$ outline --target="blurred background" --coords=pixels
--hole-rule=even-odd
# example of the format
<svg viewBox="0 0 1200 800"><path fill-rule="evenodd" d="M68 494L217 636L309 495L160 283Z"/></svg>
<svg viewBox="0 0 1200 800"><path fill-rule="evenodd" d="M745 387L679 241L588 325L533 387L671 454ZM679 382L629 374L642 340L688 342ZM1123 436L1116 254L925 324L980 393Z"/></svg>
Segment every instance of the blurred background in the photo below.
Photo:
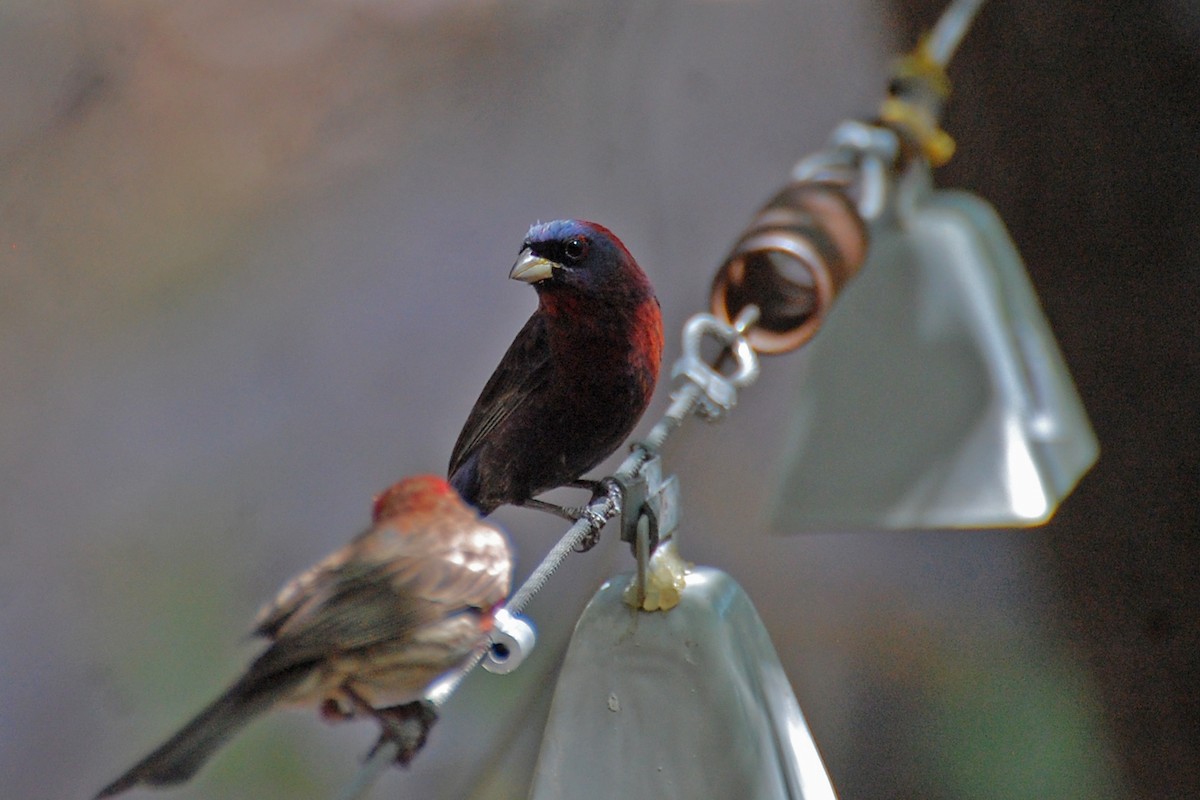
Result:
<svg viewBox="0 0 1200 800"><path fill-rule="evenodd" d="M535 304L533 291L505 277L529 223L570 215L599 220L620 234L659 288L673 360L683 320L704 305L713 270L748 217L841 119L873 113L893 55L909 48L942 6L929 0L498 2L5 0L0 6L0 781L11 798L88 798L218 692L257 651L245 634L256 609L283 581L366 526L372 494L405 474L442 471L461 422L501 354ZM956 89L945 120L960 149L937 179L987 196L1009 223L1098 432L1102 458L1049 525L1031 531L773 534L765 521L800 354L772 359L723 426L691 425L670 444L666 466L682 479L687 556L730 571L757 603L842 798L1179 798L1200 795L1200 557L1200 337L1200 159L1200 11L1188 0L1109 4L1016 0L988 5L950 70ZM556 664L576 615L604 577L631 564L611 534L597 551L571 560L529 610L543 634L535 659L512 677L475 674L451 703L414 768L387 774L372 797L524 797ZM326 797L349 780L376 734L368 723L329 727L310 714L279 712L253 725L174 798ZM502 509L525 575L563 529L555 518ZM648 419L665 407L666 380Z"/></svg>

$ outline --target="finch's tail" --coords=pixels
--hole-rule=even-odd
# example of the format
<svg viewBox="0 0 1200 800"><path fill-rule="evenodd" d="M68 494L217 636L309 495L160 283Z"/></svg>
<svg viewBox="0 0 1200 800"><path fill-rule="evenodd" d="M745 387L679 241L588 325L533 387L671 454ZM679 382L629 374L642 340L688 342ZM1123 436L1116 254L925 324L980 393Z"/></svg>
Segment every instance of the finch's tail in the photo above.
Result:
<svg viewBox="0 0 1200 800"><path fill-rule="evenodd" d="M481 497L483 487L479 476L479 453L475 452L461 463L457 465L448 478L449 483L466 503L476 508L482 516L487 516L499 505Z"/></svg>
<svg viewBox="0 0 1200 800"><path fill-rule="evenodd" d="M267 710L309 673L310 667L273 675L266 679L251 674L243 677L163 744L98 793L95 800L119 794L140 784L162 786L180 783L191 778L216 750L258 714Z"/></svg>

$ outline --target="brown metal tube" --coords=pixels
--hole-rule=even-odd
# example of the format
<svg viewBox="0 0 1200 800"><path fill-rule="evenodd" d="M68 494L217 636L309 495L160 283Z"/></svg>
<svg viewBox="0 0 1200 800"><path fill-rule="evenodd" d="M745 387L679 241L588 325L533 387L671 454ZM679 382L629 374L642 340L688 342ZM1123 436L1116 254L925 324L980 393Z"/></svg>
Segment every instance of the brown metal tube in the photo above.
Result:
<svg viewBox="0 0 1200 800"><path fill-rule="evenodd" d="M730 324L745 305L754 304L760 308L760 321L746 335L752 347L761 354L778 354L798 348L815 335L842 286L856 274L866 256L868 236L866 227L853 204L837 184L804 182L786 186L754 217L714 278L711 294L711 313Z"/></svg>

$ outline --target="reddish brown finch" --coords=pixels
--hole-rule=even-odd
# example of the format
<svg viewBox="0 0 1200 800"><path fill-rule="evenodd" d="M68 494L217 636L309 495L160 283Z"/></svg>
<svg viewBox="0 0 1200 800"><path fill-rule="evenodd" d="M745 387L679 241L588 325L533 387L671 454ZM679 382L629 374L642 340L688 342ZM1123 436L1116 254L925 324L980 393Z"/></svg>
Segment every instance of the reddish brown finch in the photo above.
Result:
<svg viewBox="0 0 1200 800"><path fill-rule="evenodd" d="M652 286L628 250L611 231L593 222L563 220L532 226L509 277L533 284L540 300L537 309L514 340L473 407L453 449L448 472L451 484L485 515L504 503L548 506L531 500L537 494L574 481L612 453L631 432L649 403L658 376L663 345L662 316Z"/></svg>
<svg viewBox="0 0 1200 800"><path fill-rule="evenodd" d="M402 764L415 754L436 715L423 698L434 680L460 665L487 642L495 608L508 596L513 562L507 538L499 529L485 522L438 476L417 476L400 481L376 499L373 527L287 584L257 618L256 632L272 641L238 681L169 740L100 792L97 797L109 797L140 784L159 786L187 781L218 747L255 716L280 703L317 705L327 718L344 718L363 711L395 723L415 717L421 725L420 736L400 748Z"/></svg>

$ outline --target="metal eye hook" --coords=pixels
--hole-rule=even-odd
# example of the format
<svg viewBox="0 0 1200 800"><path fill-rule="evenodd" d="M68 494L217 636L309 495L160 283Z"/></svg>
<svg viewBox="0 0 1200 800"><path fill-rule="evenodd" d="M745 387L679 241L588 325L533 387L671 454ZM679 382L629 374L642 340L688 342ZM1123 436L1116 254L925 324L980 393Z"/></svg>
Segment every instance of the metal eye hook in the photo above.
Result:
<svg viewBox="0 0 1200 800"><path fill-rule="evenodd" d="M685 356L694 358L719 377L739 388L750 384L756 379L759 369L758 359L743 334L758 320L759 312L757 306L748 306L739 317L734 326L726 323L707 313L696 314L686 323L683 334L683 348ZM701 359L700 352L702 338L708 334L731 351L737 366L734 372L727 376L718 373Z"/></svg>
<svg viewBox="0 0 1200 800"><path fill-rule="evenodd" d="M702 415L711 420L718 419L735 406L737 389L750 384L756 379L759 371L759 364L756 354L743 334L752 326L758 312L756 308L748 314L739 314L738 324L741 330L719 320L711 314L701 313L692 316L685 325L683 335L683 354L674 366L672 378L684 377L701 389L703 395L700 399ZM701 345L704 336L712 336L731 353L736 363L734 372L726 377L704 361L701 355Z"/></svg>

